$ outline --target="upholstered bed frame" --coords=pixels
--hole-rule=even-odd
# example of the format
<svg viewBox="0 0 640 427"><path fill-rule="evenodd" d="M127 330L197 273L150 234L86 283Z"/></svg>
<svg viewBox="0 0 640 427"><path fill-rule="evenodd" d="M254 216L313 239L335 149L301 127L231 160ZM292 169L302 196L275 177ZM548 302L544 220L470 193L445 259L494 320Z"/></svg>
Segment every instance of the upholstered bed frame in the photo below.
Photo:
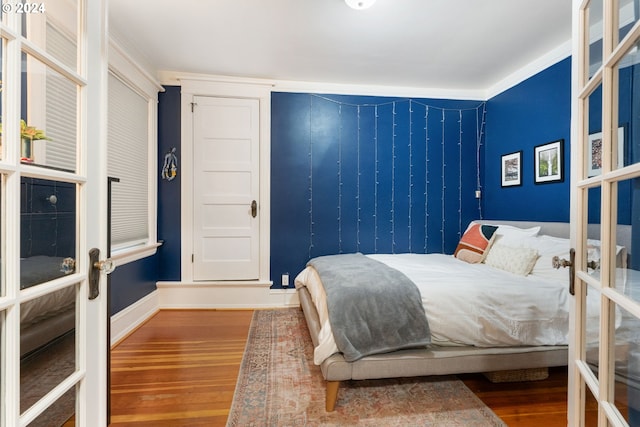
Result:
<svg viewBox="0 0 640 427"><path fill-rule="evenodd" d="M449 347L432 345L428 348L405 350L365 357L353 362L347 362L341 353L334 354L325 360L320 366L323 376L327 382L326 387L326 410L330 412L335 409L340 381L454 374L465 373L488 372L540 368L568 365L568 346L511 347L489 348L471 347ZM299 298L314 346L318 346L318 336L320 329L319 317L306 286L298 289ZM540 234L569 238L569 224L553 222L495 221L483 220L482 223L496 223L512 225L523 228L541 226ZM618 244L630 248L630 234L628 226L618 227ZM589 226L589 238L600 239L599 226Z"/></svg>

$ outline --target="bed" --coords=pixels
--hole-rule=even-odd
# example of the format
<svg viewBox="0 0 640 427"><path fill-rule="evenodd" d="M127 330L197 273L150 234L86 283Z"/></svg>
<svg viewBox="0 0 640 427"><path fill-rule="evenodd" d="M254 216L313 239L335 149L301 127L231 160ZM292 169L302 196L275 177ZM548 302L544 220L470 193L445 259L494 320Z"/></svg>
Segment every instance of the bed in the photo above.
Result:
<svg viewBox="0 0 640 427"><path fill-rule="evenodd" d="M542 223L507 221L477 221L483 225L501 225L494 230L496 237L488 240L488 252L482 253L483 263L466 262L450 255L428 254L373 255L365 257L401 271L418 286L429 326L430 342L426 345L419 339L407 347L387 347L381 352L367 350L355 355L349 350L339 351L335 340L340 341L340 348L344 348L342 333L335 336L329 322L323 283L316 268L308 266L296 277L295 284L314 346L314 362L320 367L326 383L326 409L333 412L337 400L340 381L482 372L487 373L530 370L567 365L568 349L568 270L555 270L550 263L553 256L563 256L568 250L569 225L565 223ZM529 248L528 264L529 272L509 271L513 266L495 266ZM630 233L622 227L618 231L618 262L625 266ZM599 300L595 294L588 301L588 312L597 313ZM597 255L599 241L589 240L589 250ZM491 250L498 248L512 250L501 256L491 255ZM589 238L599 238L598 226L590 226ZM597 320L587 334L597 334ZM462 291L452 295L447 289ZM522 247L523 251L513 251L513 247Z"/></svg>

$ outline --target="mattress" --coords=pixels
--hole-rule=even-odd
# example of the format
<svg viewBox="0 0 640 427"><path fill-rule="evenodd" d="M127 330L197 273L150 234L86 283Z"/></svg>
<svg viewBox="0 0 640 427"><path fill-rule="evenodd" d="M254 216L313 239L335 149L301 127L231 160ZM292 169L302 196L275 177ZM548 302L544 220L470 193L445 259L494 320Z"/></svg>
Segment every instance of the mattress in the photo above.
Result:
<svg viewBox="0 0 640 427"><path fill-rule="evenodd" d="M506 347L521 346L545 346L566 345L568 341L569 297L567 282L533 274L522 276L491 267L485 264L468 264L450 255L438 254L405 254L383 255L377 254L370 257L402 272L415 283L419 289L431 331L433 343L442 346ZM321 325L318 344L314 352L314 363L321 364L325 359L338 351L333 338L326 305L326 299L320 278L312 267L307 267L296 278L296 287L304 286L308 289L319 316ZM598 327L599 297L592 291L588 298L588 318L588 339L597 339Z"/></svg>

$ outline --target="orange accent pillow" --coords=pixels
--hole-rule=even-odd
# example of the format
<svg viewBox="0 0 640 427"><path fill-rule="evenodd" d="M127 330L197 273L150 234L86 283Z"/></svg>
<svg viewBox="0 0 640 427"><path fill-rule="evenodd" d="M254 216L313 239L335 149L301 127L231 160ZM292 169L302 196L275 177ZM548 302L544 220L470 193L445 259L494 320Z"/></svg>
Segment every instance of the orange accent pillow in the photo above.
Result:
<svg viewBox="0 0 640 427"><path fill-rule="evenodd" d="M473 223L466 231L462 237L454 253L455 257L463 261L470 263L478 263L482 262L494 238L498 226L485 225Z"/></svg>

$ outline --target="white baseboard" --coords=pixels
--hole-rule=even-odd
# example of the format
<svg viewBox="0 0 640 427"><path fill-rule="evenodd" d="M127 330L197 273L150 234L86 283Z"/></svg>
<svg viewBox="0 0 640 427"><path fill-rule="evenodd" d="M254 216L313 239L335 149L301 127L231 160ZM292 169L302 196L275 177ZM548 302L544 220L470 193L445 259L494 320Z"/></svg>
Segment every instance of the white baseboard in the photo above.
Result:
<svg viewBox="0 0 640 427"><path fill-rule="evenodd" d="M297 294L294 288L270 290L271 283L224 282L199 283L173 282L157 282L159 297L159 308L179 309L184 308L203 309L212 308L245 309L278 308L296 306L300 305Z"/></svg>
<svg viewBox="0 0 640 427"><path fill-rule="evenodd" d="M112 346L116 344L152 316L160 309L159 300L159 292L155 290L135 303L122 310L111 317L111 336L110 341Z"/></svg>
<svg viewBox="0 0 640 427"><path fill-rule="evenodd" d="M294 307L299 305L297 292L292 288L270 290L270 283L253 283L249 284L240 282L204 283L158 282L156 290L111 317L111 346L115 345L161 309L211 309L215 308L238 309L256 309Z"/></svg>

